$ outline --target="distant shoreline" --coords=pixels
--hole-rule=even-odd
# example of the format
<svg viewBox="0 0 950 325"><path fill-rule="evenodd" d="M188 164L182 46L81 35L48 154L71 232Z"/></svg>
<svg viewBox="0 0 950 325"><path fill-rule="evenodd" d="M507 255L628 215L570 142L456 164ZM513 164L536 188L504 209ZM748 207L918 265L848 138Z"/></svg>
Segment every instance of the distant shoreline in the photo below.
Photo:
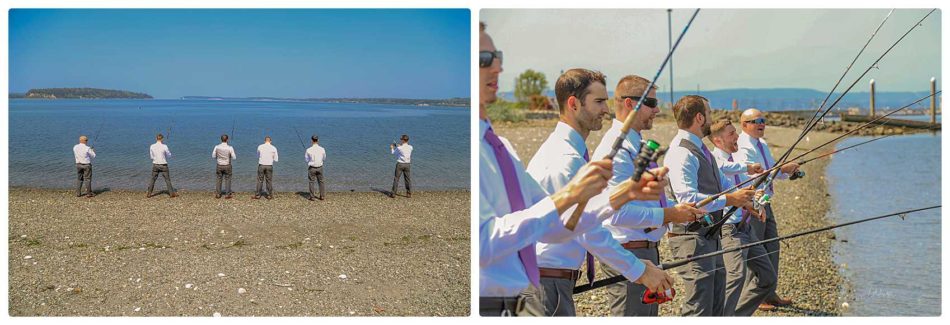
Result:
<svg viewBox="0 0 950 325"><path fill-rule="evenodd" d="M177 98L64 98L34 97L27 97L21 93L11 93L8 99L37 100L183 100L206 101L242 101L265 102L291 102L314 103L335 103L358 104L397 105L418 106L427 107L431 106L452 107L470 107L470 98L432 99L410 99L388 98L308 98L304 99L290 98L250 97L222 97L200 96L184 96Z"/></svg>

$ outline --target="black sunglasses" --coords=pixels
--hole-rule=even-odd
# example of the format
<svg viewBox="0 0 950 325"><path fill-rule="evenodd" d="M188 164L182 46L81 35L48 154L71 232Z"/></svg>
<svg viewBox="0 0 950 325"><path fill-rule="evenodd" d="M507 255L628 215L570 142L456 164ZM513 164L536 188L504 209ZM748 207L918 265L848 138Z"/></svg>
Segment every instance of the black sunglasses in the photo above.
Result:
<svg viewBox="0 0 950 325"><path fill-rule="evenodd" d="M479 51L479 67L484 68L491 66L493 62L496 58L500 61L502 61L502 51Z"/></svg>
<svg viewBox="0 0 950 325"><path fill-rule="evenodd" d="M745 121L745 123L762 124L762 125L766 124L766 120L764 117L762 117L758 118L753 120Z"/></svg>
<svg viewBox="0 0 950 325"><path fill-rule="evenodd" d="M644 99L643 104L644 105L652 108L656 108L658 104L658 102L657 98L652 98L648 97ZM635 101L638 101L642 98L639 96L623 96L620 98L624 99L628 99L627 98L631 99Z"/></svg>

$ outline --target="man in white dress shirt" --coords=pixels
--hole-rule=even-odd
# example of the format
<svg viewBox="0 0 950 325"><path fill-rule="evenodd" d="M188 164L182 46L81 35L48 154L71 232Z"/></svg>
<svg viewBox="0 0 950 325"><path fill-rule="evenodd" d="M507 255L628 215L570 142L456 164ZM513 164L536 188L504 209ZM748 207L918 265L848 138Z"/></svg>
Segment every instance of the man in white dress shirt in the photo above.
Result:
<svg viewBox="0 0 950 325"><path fill-rule="evenodd" d="M153 196L154 184L159 175L162 175L165 181L167 191L170 197L174 198L178 196L177 191L175 191L170 180L169 170L167 160L172 156L167 146L163 142L163 135L159 133L156 137L156 142L150 146L149 154L153 164L152 175L148 188L146 197L149 198Z"/></svg>
<svg viewBox="0 0 950 325"><path fill-rule="evenodd" d="M318 181L319 187L319 200L324 200L325 197L323 168L326 158L326 154L325 149L318 144L319 139L317 135L311 135L312 146L306 150L305 159L308 165L309 195L309 200L314 202L317 198L314 189L314 183Z"/></svg>
<svg viewBox="0 0 950 325"><path fill-rule="evenodd" d="M658 242L666 232L666 224L692 221L704 212L695 208L695 203L677 204L669 202L664 192L658 200L645 201L639 200L629 202L617 213L617 217L606 220L603 225L623 247L640 259L649 261L654 264L659 264ZM609 183L609 188L615 187L632 177L635 171L635 161L641 147L642 131L652 129L653 121L659 110L654 86L648 93L644 103L634 117L631 128L617 155L613 158L613 176ZM614 97L616 117L593 153L593 157L604 157L609 154L617 137L621 134L623 123L633 111L642 94L650 84L650 80L634 75L629 75L622 78L615 88ZM658 304L642 304L642 298L646 287L638 283L626 281L610 285L606 289L611 316L658 316ZM646 222L633 227L614 222L629 216L643 218ZM622 274L601 260L601 267L605 274L610 277ZM652 163L651 168L657 167Z"/></svg>
<svg viewBox="0 0 950 325"><path fill-rule="evenodd" d="M237 158L233 147L228 144L229 136L225 134L221 136L221 143L213 148L212 157L216 162L216 177L215 198L221 198L222 194L222 182L223 180L226 186L224 193L225 195L225 199L230 199L234 196L231 190L232 170L232 161Z"/></svg>
<svg viewBox="0 0 950 325"><path fill-rule="evenodd" d="M701 96L687 95L677 101L673 108L679 130L672 140L663 163L669 168L669 180L677 202L697 202L728 189L731 185L719 169L711 153L701 139L710 134L710 110L707 100ZM685 285L685 302L680 311L685 316L717 316L722 314L724 309L725 283L725 275L722 257L713 257L695 261L677 269ZM675 260L717 251L721 248L719 236L706 236L705 231L695 232L688 231L685 224L672 224L667 235ZM746 188L722 195L704 207L714 218L721 218L724 209L728 206L744 207L753 198L754 189Z"/></svg>
<svg viewBox="0 0 950 325"><path fill-rule="evenodd" d="M775 274L764 246L757 245L743 250L727 253L722 256L726 269L726 293L724 305L723 316L751 316L768 295L773 291L776 284ZM740 174L755 174L763 172L763 168L757 163L747 164L736 162L733 156L738 150L738 134L730 119L720 119L713 123L708 138L714 145L713 155L720 169L732 185L741 183ZM750 204L732 215L721 228L721 238L723 249L729 249L760 240L752 231L748 220L753 217L764 222L764 215L752 210Z"/></svg>
<svg viewBox="0 0 950 325"><path fill-rule="evenodd" d="M257 151L259 162L257 174L258 180L255 194L252 199L258 199L262 196L265 196L268 200L272 199L274 193L272 184L273 172L273 164L278 161L278 155L277 148L271 144L271 136L265 136L264 141L266 142L258 146ZM263 186L266 182L266 193L262 192Z"/></svg>
<svg viewBox="0 0 950 325"><path fill-rule="evenodd" d="M564 187L552 194L545 192L526 172L510 143L493 132L485 107L497 99L497 83L501 68L501 52L497 50L481 23L479 46L480 129L479 156L479 314L483 316L543 316L543 307L529 302L520 294L532 286L541 286L534 244L539 241L550 242L563 242L599 225L601 221L613 215L615 209L636 196L625 193L618 195L603 191L610 176L610 161L604 160L589 163ZM576 205L584 200L588 202L573 232L565 227Z"/></svg>
<svg viewBox="0 0 950 325"><path fill-rule="evenodd" d="M77 182L76 197L83 197L82 189L85 182L86 193L85 196L90 199L96 195L92 190L91 180L92 174L92 160L97 156L93 148L87 145L88 139L84 134L79 137L79 142L73 149L77 172Z"/></svg>
<svg viewBox="0 0 950 325"><path fill-rule="evenodd" d="M409 140L408 135L404 134L400 137L401 144L397 145L391 143L391 154L396 155L397 161L390 197L394 199L397 189L399 178L404 175L404 180L406 191L406 196L411 199L411 184L410 169L411 155L413 150L412 146L408 144Z"/></svg>
<svg viewBox="0 0 950 325"><path fill-rule="evenodd" d="M601 129L605 118L609 112L607 105L606 77L601 73L585 69L570 69L562 74L555 83L555 91L560 111L560 117L555 129L541 146L528 165L527 171L547 192L552 193L564 186L590 158L585 141L590 132ZM596 271L594 255L631 281L642 282L655 289L652 279L658 277L666 284L672 284L672 279L652 263L645 263L621 246L603 226L593 228L575 239L564 243L538 243L537 247L542 289L527 293L540 299L545 308L546 316L576 316L572 291L580 274L581 264L587 263L587 281L592 282ZM663 211L635 208L638 212L615 216L606 222L629 227L644 227L662 224ZM653 170L655 175L662 177L666 169ZM643 199L658 200L658 195L651 195ZM694 220L693 216L689 215L683 221Z"/></svg>
<svg viewBox="0 0 950 325"><path fill-rule="evenodd" d="M757 163L767 170L775 165L775 161L767 143L763 138L765 134L766 120L762 112L753 108L744 111L740 118L741 127L743 131L738 140L739 151L735 154L736 160L745 163ZM765 204L764 209L766 217L764 223L754 219L750 221L754 233L762 240L778 237L777 227L771 205ZM772 309L776 306L783 306L791 304L792 300L780 298L773 290L761 305L761 309L768 310ZM777 241L764 245L771 261L777 278L779 267L780 245ZM776 179L786 179L798 170L799 164L790 162L781 167ZM770 195L774 199L773 189L771 185L764 189L766 194Z"/></svg>

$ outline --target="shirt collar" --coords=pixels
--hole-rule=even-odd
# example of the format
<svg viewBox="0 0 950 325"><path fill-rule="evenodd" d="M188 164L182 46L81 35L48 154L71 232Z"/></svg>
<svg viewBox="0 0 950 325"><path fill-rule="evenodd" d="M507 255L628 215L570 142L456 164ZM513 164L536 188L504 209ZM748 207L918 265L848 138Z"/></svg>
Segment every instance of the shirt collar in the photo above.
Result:
<svg viewBox="0 0 950 325"><path fill-rule="evenodd" d="M484 137L488 129L492 127L489 121L484 119L479 119L480 135L479 134L480 139Z"/></svg>
<svg viewBox="0 0 950 325"><path fill-rule="evenodd" d="M697 147L701 148L704 144L701 138L692 133L688 131L683 129L679 129L677 133L677 137L683 138L688 140L694 144Z"/></svg>
<svg viewBox="0 0 950 325"><path fill-rule="evenodd" d="M585 142L582 136L575 130L571 127L565 123L559 121L556 126L552 134L558 138L566 140L570 146L583 156L587 151L587 147Z"/></svg>
<svg viewBox="0 0 950 325"><path fill-rule="evenodd" d="M714 148L712 152L713 155L718 158L722 158L728 160L731 156L732 155L719 148L714 146Z"/></svg>

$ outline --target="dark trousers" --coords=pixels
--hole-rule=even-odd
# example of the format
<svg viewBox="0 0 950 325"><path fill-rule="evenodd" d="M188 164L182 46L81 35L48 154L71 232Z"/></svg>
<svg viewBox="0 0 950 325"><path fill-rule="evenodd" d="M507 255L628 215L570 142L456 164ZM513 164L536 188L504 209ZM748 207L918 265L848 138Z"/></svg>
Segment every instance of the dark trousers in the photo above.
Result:
<svg viewBox="0 0 950 325"><path fill-rule="evenodd" d="M170 178L169 169L167 164L153 164L152 175L148 188L148 193L150 194L153 192L154 186L156 180L160 174L164 177L166 183L166 187L169 194L174 193L174 190Z"/></svg>
<svg viewBox="0 0 950 325"><path fill-rule="evenodd" d="M395 194L400 176L404 175L404 179L406 191L411 194L411 186L410 167L410 163L396 163L395 174L392 187L392 193Z"/></svg>
<svg viewBox="0 0 950 325"><path fill-rule="evenodd" d="M76 163L77 173L77 180L76 195L81 197L82 193L83 185L85 182L86 194L93 194L91 188L91 180L92 168L91 164L80 164Z"/></svg>
<svg viewBox="0 0 950 325"><path fill-rule="evenodd" d="M760 240L765 240L778 237L777 226L771 206L772 205L765 205L766 220L764 224L755 218L749 221L752 226L753 232ZM766 252L769 253L769 260L771 261L775 274L775 278L778 279L779 269L780 243L776 241L764 244ZM765 301L771 301L779 298L774 289L768 296Z"/></svg>
<svg viewBox="0 0 950 325"><path fill-rule="evenodd" d="M722 257L712 257L695 261L684 266L676 269L683 281L685 289L683 294L685 301L680 311L683 316L720 316L724 306L725 284L725 274L723 261ZM719 235L709 239L702 235L693 234L671 237L669 243L674 255L672 259L677 260L721 250Z"/></svg>
<svg viewBox="0 0 950 325"><path fill-rule="evenodd" d="M317 167L312 167L312 166L308 168L309 189L309 193L312 198L316 197L314 189L314 184L316 181L319 185L319 191L320 193L319 198L323 199L324 197L325 191L323 173L323 166Z"/></svg>
<svg viewBox="0 0 950 325"><path fill-rule="evenodd" d="M544 316L576 316L576 310L573 297L573 291L576 281L571 279L540 277L541 288L536 289L532 286L528 289L522 292L521 297L525 297L526 306L542 306Z"/></svg>
<svg viewBox="0 0 950 325"><path fill-rule="evenodd" d="M724 305L723 316L751 316L757 308L775 288L776 280L768 254L762 245L757 245L749 248L724 254L723 258L726 269L726 296ZM722 249L729 249L760 240L752 232L751 224L743 222L735 224L724 224L721 230Z"/></svg>
<svg viewBox="0 0 950 325"><path fill-rule="evenodd" d="M217 177L216 186L216 194L222 194L222 182L223 180L226 186L225 194L231 194L232 165L216 165L216 179Z"/></svg>
<svg viewBox="0 0 950 325"><path fill-rule="evenodd" d="M642 298L647 287L630 281L624 281L607 286L605 292L608 299L611 316L658 316L658 304L642 304ZM659 265L659 253L657 247L651 248L627 249L638 258L642 260L649 260L655 265ZM622 275L620 272L601 262L600 267L608 277Z"/></svg>
<svg viewBox="0 0 950 325"><path fill-rule="evenodd" d="M526 300L523 294L516 297L479 297L479 315L483 317L514 316L543 316L542 307Z"/></svg>
<svg viewBox="0 0 950 325"><path fill-rule="evenodd" d="M256 192L257 196L262 194L262 187L266 181L267 196L273 195L272 177L273 177L273 165L259 165L257 173L258 178Z"/></svg>

